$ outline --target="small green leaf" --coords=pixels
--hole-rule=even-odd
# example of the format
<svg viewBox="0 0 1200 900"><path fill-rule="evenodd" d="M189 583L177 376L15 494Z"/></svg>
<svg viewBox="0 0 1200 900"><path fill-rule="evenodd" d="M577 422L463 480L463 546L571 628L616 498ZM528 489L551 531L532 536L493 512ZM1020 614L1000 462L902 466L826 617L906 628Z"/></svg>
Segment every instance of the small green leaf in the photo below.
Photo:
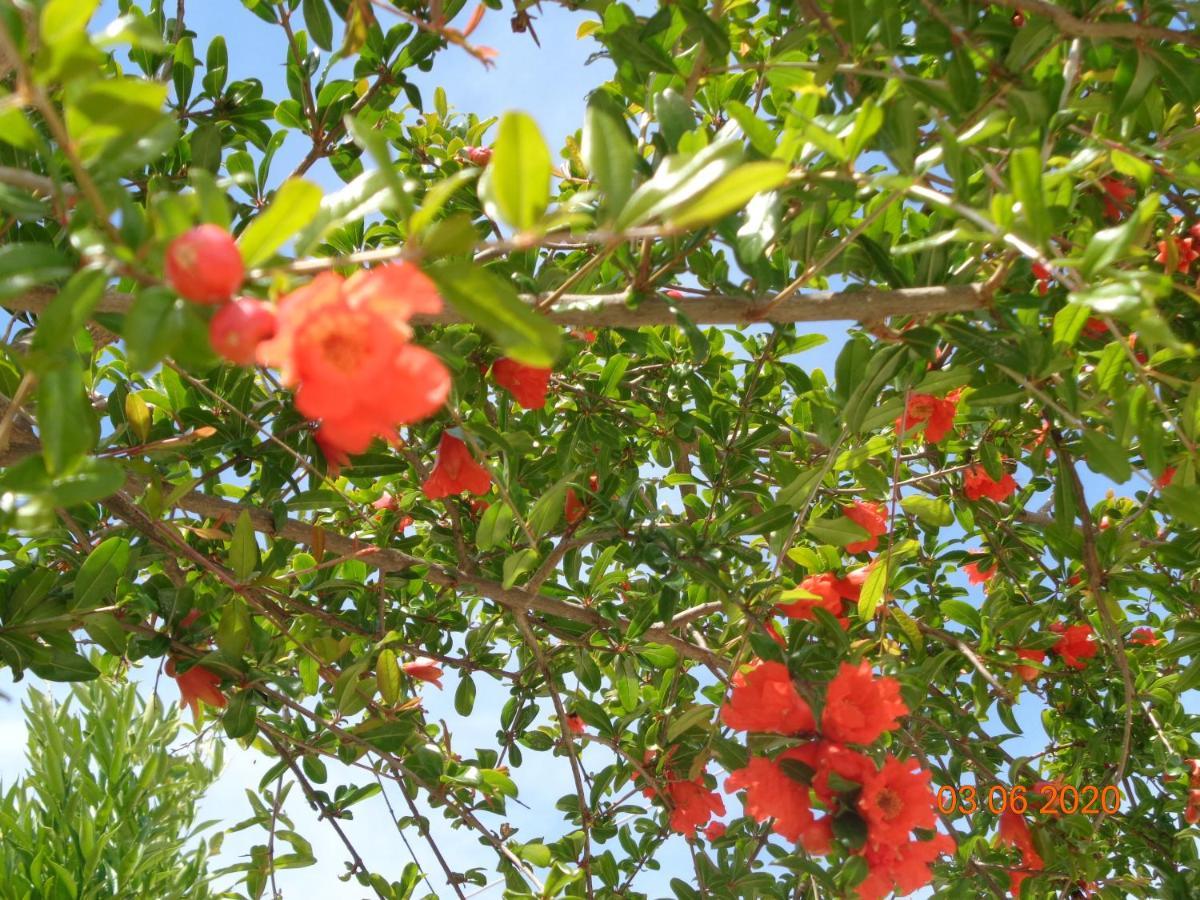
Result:
<svg viewBox="0 0 1200 900"><path fill-rule="evenodd" d="M480 196L490 217L502 219L518 231L528 230L539 221L549 202L551 171L550 152L535 121L527 113L509 112L501 119L491 161L480 182Z"/></svg>
<svg viewBox="0 0 1200 900"><path fill-rule="evenodd" d="M538 561L538 553L533 549L525 548L505 558L503 565L503 579L502 583L504 588L511 588L521 576L533 570Z"/></svg>
<svg viewBox="0 0 1200 900"><path fill-rule="evenodd" d="M954 523L954 516L949 504L943 500L936 498L921 496L909 496L901 499L901 506L906 512L915 516L923 523L935 528L948 527Z"/></svg>
<svg viewBox="0 0 1200 900"><path fill-rule="evenodd" d="M266 261L283 244L314 220L321 205L322 191L317 185L297 178L286 181L275 194L266 210L260 213L240 235L238 243L245 265L252 267Z"/></svg>
<svg viewBox="0 0 1200 900"><path fill-rule="evenodd" d="M527 365L549 367L555 363L561 344L560 329L547 319L532 311L520 298L510 282L474 264L461 262L443 262L429 268L427 273L434 280L445 297L466 317L477 324L499 344L505 355Z"/></svg>
<svg viewBox="0 0 1200 900"><path fill-rule="evenodd" d="M125 573L131 557L131 546L125 538L110 537L93 549L78 571L73 588L73 599L70 607L73 611L98 608L106 600L111 599L119 580Z"/></svg>
<svg viewBox="0 0 1200 900"><path fill-rule="evenodd" d="M73 271L70 261L61 251L49 245L26 242L15 242L0 246L0 299L19 295L37 285L67 276Z"/></svg>
<svg viewBox="0 0 1200 900"><path fill-rule="evenodd" d="M843 547L849 544L865 540L870 537L867 531L857 524L843 517L836 519L818 519L811 521L806 525L807 529L815 538L824 543L837 547Z"/></svg>
<svg viewBox="0 0 1200 900"><path fill-rule="evenodd" d="M678 228L690 228L719 220L729 213L742 208L756 195L779 186L787 179L789 166L782 161L772 160L746 163L731 171L698 197L674 211L667 219Z"/></svg>
<svg viewBox="0 0 1200 900"><path fill-rule="evenodd" d="M376 680L381 699L388 705L396 705L399 701L402 681L400 667L395 653L389 649L384 649L379 653L376 664Z"/></svg>
<svg viewBox="0 0 1200 900"><path fill-rule="evenodd" d="M332 41L332 22L326 0L303 0L303 12L308 31L315 44L324 50L331 51L333 46Z"/></svg>
<svg viewBox="0 0 1200 900"><path fill-rule="evenodd" d="M875 560L862 587L857 606L858 617L863 621L868 621L874 617L877 608L884 596L887 581L888 567L886 560L881 556Z"/></svg>
<svg viewBox="0 0 1200 900"><path fill-rule="evenodd" d="M43 451L47 471L52 474L63 473L80 461L94 446L97 436L97 429L93 413L84 392L83 381L84 371L77 355L70 350L53 367L40 375L38 383L38 420Z"/></svg>
<svg viewBox="0 0 1200 900"><path fill-rule="evenodd" d="M1048 236L1049 221L1045 207L1041 175L1043 167L1040 150L1035 147L1024 147L1012 151L1009 158L1009 171L1012 181L1013 191L1022 208L1022 215L1029 229L1029 233L1040 247Z"/></svg>
<svg viewBox="0 0 1200 900"><path fill-rule="evenodd" d="M507 503L499 502L491 504L481 517L476 532L476 545L479 550L485 552L492 549L508 539L514 520L514 515Z"/></svg>
<svg viewBox="0 0 1200 900"><path fill-rule="evenodd" d="M631 194L635 168L636 152L624 122L619 120L601 103L593 101L587 106L582 141L582 157L604 195L607 213L610 219L620 213Z"/></svg>
<svg viewBox="0 0 1200 900"><path fill-rule="evenodd" d="M217 645L224 654L235 659L241 659L251 638L252 619L245 601L238 597L234 597L225 603L222 609L216 636Z"/></svg>
<svg viewBox="0 0 1200 900"><path fill-rule="evenodd" d="M238 739L247 736L255 730L256 718L255 710L252 701L252 691L240 691L230 698L226 709L222 716L222 725L229 739Z"/></svg>
<svg viewBox="0 0 1200 900"><path fill-rule="evenodd" d="M131 366L142 371L149 370L174 349L185 330L186 303L167 288L153 287L142 290L136 294L122 330Z"/></svg>
<svg viewBox="0 0 1200 900"><path fill-rule="evenodd" d="M51 649L48 658L31 661L29 668L43 679L58 682L70 682L89 681L98 678L100 673L87 659L77 653L58 649Z"/></svg>
<svg viewBox="0 0 1200 900"><path fill-rule="evenodd" d="M252 522L248 511L243 510L238 519L230 542L229 559L230 568L238 579L244 581L257 569L259 562L259 551Z"/></svg>
<svg viewBox="0 0 1200 900"><path fill-rule="evenodd" d="M469 716L473 710L476 693L475 684L469 674L463 674L455 693L454 702L455 709L458 714L464 716Z"/></svg>

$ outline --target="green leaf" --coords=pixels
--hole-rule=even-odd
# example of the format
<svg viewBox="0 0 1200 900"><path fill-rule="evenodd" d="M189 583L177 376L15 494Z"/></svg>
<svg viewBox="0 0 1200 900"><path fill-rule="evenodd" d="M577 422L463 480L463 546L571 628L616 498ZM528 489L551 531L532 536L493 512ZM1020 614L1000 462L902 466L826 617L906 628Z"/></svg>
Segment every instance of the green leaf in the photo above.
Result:
<svg viewBox="0 0 1200 900"><path fill-rule="evenodd" d="M239 691L230 698L227 707L222 716L222 725L227 736L231 739L239 739L249 735L255 731L256 717L254 706L252 701L253 695L251 691Z"/></svg>
<svg viewBox="0 0 1200 900"><path fill-rule="evenodd" d="M463 169L429 187L425 194L420 207L410 218L410 229L412 233L419 234L426 230L451 198L459 189L477 178L480 173L479 169L472 167Z"/></svg>
<svg viewBox="0 0 1200 900"><path fill-rule="evenodd" d="M315 44L326 51L332 51L332 20L325 0L303 0L302 8L307 29Z"/></svg>
<svg viewBox="0 0 1200 900"><path fill-rule="evenodd" d="M24 242L14 242L0 246L0 299L11 297L25 292L37 285L67 276L73 271L70 260L59 250L49 245Z"/></svg>
<svg viewBox="0 0 1200 900"><path fill-rule="evenodd" d="M69 43L83 37L88 23L99 5L100 0L51 0L41 10L39 36L45 46Z"/></svg>
<svg viewBox="0 0 1200 900"><path fill-rule="evenodd" d="M510 282L474 264L461 262L441 262L429 268L427 273L437 284L441 292L464 316L478 325L498 343L505 355L527 365L549 367L555 363L561 346L560 329L544 317L532 311L520 298Z"/></svg>
<svg viewBox="0 0 1200 900"><path fill-rule="evenodd" d="M615 664L616 670L615 679L618 698L625 712L630 713L636 710L638 706L640 690L641 686L636 667L628 656L618 656Z"/></svg>
<svg viewBox="0 0 1200 900"><path fill-rule="evenodd" d="M1012 151L1009 158L1009 171L1015 196L1021 205L1023 217L1035 242L1040 246L1044 243L1049 231L1050 224L1045 207L1041 175L1043 167L1040 150L1035 147L1024 147Z"/></svg>
<svg viewBox="0 0 1200 900"><path fill-rule="evenodd" d="M729 213L742 208L756 195L777 187L785 181L789 172L789 166L782 161L772 160L746 163L730 172L702 194L673 212L668 218L671 224L680 228L690 228L718 220Z"/></svg>
<svg viewBox="0 0 1200 900"><path fill-rule="evenodd" d="M745 105L735 100L728 100L725 105L726 110L737 122L755 150L765 156L771 156L775 150L778 142L774 133L769 126Z"/></svg>
<svg viewBox="0 0 1200 900"><path fill-rule="evenodd" d="M618 215L631 195L636 159L636 151L624 122L617 119L604 105L594 101L587 106L582 139L582 158L603 193L608 219Z"/></svg>
<svg viewBox="0 0 1200 900"><path fill-rule="evenodd" d="M386 704L394 706L399 702L402 682L401 670L395 653L389 649L385 649L379 652L376 664L376 675L377 685L381 698Z"/></svg>
<svg viewBox="0 0 1200 900"><path fill-rule="evenodd" d="M110 537L93 549L78 571L73 588L73 599L70 607L72 611L97 608L112 597L119 580L125 573L131 557L131 546L125 538Z"/></svg>
<svg viewBox="0 0 1200 900"><path fill-rule="evenodd" d="M76 272L50 302L40 315L32 346L33 352L51 352L69 349L77 330L84 325L103 292L106 279L105 273L94 268Z"/></svg>
<svg viewBox="0 0 1200 900"><path fill-rule="evenodd" d="M455 709L458 714L464 716L469 716L474 708L476 689L473 680L469 674L463 674L455 693L454 702Z"/></svg>
<svg viewBox="0 0 1200 900"><path fill-rule="evenodd" d="M95 680L101 674L87 659L77 653L52 648L47 658L31 661L29 668L43 679L56 682L75 682Z"/></svg>
<svg viewBox="0 0 1200 900"><path fill-rule="evenodd" d="M1156 216L1160 201L1159 195L1151 193L1146 196L1127 220L1116 226L1096 232L1085 249L1080 266L1080 273L1086 277L1122 259L1135 238Z"/></svg>
<svg viewBox="0 0 1200 900"><path fill-rule="evenodd" d="M230 542L229 557L230 568L238 579L244 581L259 567L259 551L252 522L248 510L243 510L238 519Z"/></svg>
<svg viewBox="0 0 1200 900"><path fill-rule="evenodd" d="M1088 466L1092 471L1105 476L1119 484L1128 481L1132 474L1128 451L1114 438L1095 430L1089 430L1082 433L1081 444L1084 458Z"/></svg>
<svg viewBox="0 0 1200 900"><path fill-rule="evenodd" d="M715 707L703 704L698 704L690 707L681 714L676 715L671 718L667 732L667 741L673 744L679 736L696 727L710 724Z"/></svg>
<svg viewBox="0 0 1200 900"><path fill-rule="evenodd" d="M527 113L509 112L501 119L490 163L480 181L480 196L490 217L502 219L518 231L530 229L539 221L548 204L550 195L551 159L549 150L535 121Z"/></svg>
<svg viewBox="0 0 1200 900"><path fill-rule="evenodd" d="M885 558L881 555L877 557L867 576L861 590L857 606L858 617L863 621L869 621L874 617L877 607L884 597L889 567Z"/></svg>
<svg viewBox="0 0 1200 900"><path fill-rule="evenodd" d="M980 616L977 610L964 601L955 599L949 599L941 602L939 608L944 618L965 626L977 633L982 633L982 628Z"/></svg>
<svg viewBox="0 0 1200 900"><path fill-rule="evenodd" d="M63 355L54 367L40 374L38 385L38 420L43 451L47 471L52 474L62 473L70 469L92 450L97 437L95 419L83 387L83 369L77 355L72 351Z"/></svg>
<svg viewBox="0 0 1200 900"><path fill-rule="evenodd" d="M390 205L401 217L411 214L413 209L413 201L400 179L397 168L392 161L387 137L383 132L348 114L344 120L348 131L358 145L365 150L375 163L386 183L393 201Z"/></svg>
<svg viewBox="0 0 1200 900"><path fill-rule="evenodd" d="M81 92L69 95L65 118L68 131L77 144L79 152L86 162L98 158L109 144L121 145L148 135L166 120L164 109L168 88L165 83L133 77L95 79Z"/></svg>
<svg viewBox="0 0 1200 900"><path fill-rule="evenodd" d="M1086 323L1092 315L1092 310L1080 304L1068 303L1054 315L1052 334L1053 343L1058 347L1073 347Z"/></svg>
<svg viewBox="0 0 1200 900"><path fill-rule="evenodd" d="M949 504L943 500L936 498L921 496L909 496L901 499L901 506L907 512L917 517L921 522L935 528L948 527L954 523L954 516Z"/></svg>
<svg viewBox="0 0 1200 900"><path fill-rule="evenodd" d="M823 543L838 547L843 547L849 544L865 540L870 537L867 531L857 524L843 517L836 519L816 519L808 523L806 528L814 537Z"/></svg>
<svg viewBox="0 0 1200 900"><path fill-rule="evenodd" d="M252 620L246 602L239 597L233 597L223 605L216 635L217 646L224 654L234 659L241 659L251 638Z"/></svg>
<svg viewBox="0 0 1200 900"><path fill-rule="evenodd" d="M539 496L528 516L528 524L535 537L541 538L552 532L561 520L564 513L565 500L568 484L566 479L561 479Z"/></svg>
<svg viewBox="0 0 1200 900"><path fill-rule="evenodd" d="M168 288L152 287L143 290L136 294L122 330L131 367L143 371L151 369L175 348L185 330L186 303Z"/></svg>
<svg viewBox="0 0 1200 900"><path fill-rule="evenodd" d="M521 576L533 570L537 563L539 558L537 551L529 548L525 548L505 558L503 565L503 587L507 589L512 587Z"/></svg>
<svg viewBox="0 0 1200 900"><path fill-rule="evenodd" d="M322 191L317 185L301 179L295 178L284 182L275 194L266 210L257 215L239 237L238 244L246 267L253 267L268 260L280 246L314 220L321 205Z"/></svg>
<svg viewBox="0 0 1200 900"><path fill-rule="evenodd" d="M636 190L617 219L616 226L620 231L668 215L675 209L698 197L736 168L742 159L743 149L739 142L727 138L718 141L689 156L682 155L670 156L663 161L650 179Z"/></svg>
<svg viewBox="0 0 1200 900"><path fill-rule="evenodd" d="M498 502L490 505L481 517L476 532L476 545L479 550L484 552L489 551L508 539L514 520L513 512L506 502Z"/></svg>

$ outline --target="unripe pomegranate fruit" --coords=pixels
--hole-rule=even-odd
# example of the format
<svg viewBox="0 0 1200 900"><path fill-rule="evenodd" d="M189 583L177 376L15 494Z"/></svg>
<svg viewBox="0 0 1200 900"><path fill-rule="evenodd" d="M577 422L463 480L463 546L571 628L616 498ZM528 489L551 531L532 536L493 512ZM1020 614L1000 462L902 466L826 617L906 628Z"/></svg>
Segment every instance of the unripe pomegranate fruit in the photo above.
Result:
<svg viewBox="0 0 1200 900"><path fill-rule="evenodd" d="M493 152L491 148L483 147L465 146L462 151L463 157L470 163L476 166L483 167L487 166L490 161Z"/></svg>
<svg viewBox="0 0 1200 900"><path fill-rule="evenodd" d="M202 304L217 305L227 302L242 284L245 272L242 258L233 238L228 232L216 225L206 224L192 229L172 241L166 253L165 270L168 281L174 290L185 299Z"/></svg>
<svg viewBox="0 0 1200 900"><path fill-rule="evenodd" d="M210 341L214 350L223 358L235 364L246 366L254 364L259 343L273 336L276 328L276 318L273 306L250 298L240 297L220 308L211 320L209 329Z"/></svg>

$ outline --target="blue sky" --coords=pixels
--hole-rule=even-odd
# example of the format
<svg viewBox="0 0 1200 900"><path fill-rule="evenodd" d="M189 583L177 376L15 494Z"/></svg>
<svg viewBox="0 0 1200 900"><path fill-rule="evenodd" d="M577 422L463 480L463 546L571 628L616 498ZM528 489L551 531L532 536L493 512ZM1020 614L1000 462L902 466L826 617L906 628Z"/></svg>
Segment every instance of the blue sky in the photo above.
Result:
<svg viewBox="0 0 1200 900"><path fill-rule="evenodd" d="M609 77L613 68L606 60L583 64L598 45L574 36L582 14L568 14L556 5L547 5L534 23L542 42L539 50L528 36L511 32L508 12L489 12L471 41L497 49L496 67L488 70L464 53L451 49L438 55L431 73L413 73L428 107L432 107L434 85L444 86L451 106L487 117L515 107L533 114L556 155L566 135L580 127L586 93ZM189 3L187 26L198 33L197 56L201 58L211 36L223 33L229 48L231 78L253 76L263 81L265 96L279 100L286 96L282 62L286 51L282 33L245 11L234 1ZM320 863L314 868L281 872L277 881L285 896L360 897L367 892L339 881L344 853L333 832L310 813L298 790L294 790L288 808L300 832L313 842ZM529 753L525 767L514 772L525 808L513 805L509 821L519 829L517 840L558 836L563 824L553 805L560 796L574 792L564 760L548 761ZM506 701L508 694L495 683L478 679L477 718L459 718L451 708L455 679L449 676L443 694L427 688L425 695L432 718L446 718L462 752L494 744L495 721L491 713ZM409 859L384 806L375 800L358 808L356 819L343 825L369 865L394 880ZM218 818L227 826L250 814L243 791L254 788L272 761L258 754L230 747L225 772L206 798L201 818ZM0 779L8 783L22 767L24 729L18 702L26 685L39 686L36 677L14 687L6 669L0 672L0 689L16 699L0 706ZM457 867L490 866L493 855L466 832L449 830L435 812L432 820L438 843ZM648 872L638 886L652 895L666 895L671 876L690 880L692 868L682 839L674 839L660 857L661 873ZM810 330L828 335L830 342L802 356L801 365L830 371L850 323L830 323ZM1040 750L1044 744L1039 720L1040 704L1026 692L1017 717L1029 734L1008 748L1015 754ZM308 149L305 137L297 135L280 151L273 169L276 180L291 170ZM262 832L250 831L228 838L220 862L233 863L249 845L266 839ZM410 835L412 847L440 895L445 890L440 871L420 838ZM330 190L341 183L322 162L306 176ZM592 745L583 753L586 766L597 767L609 762L608 751ZM106 0L95 22L102 26L115 16L115 0ZM173 683L164 678L161 690L167 703L176 701ZM147 668L136 677L150 690L156 671ZM1095 500L1108 486L1090 478L1089 491ZM330 792L341 773L331 766ZM981 600L980 588L969 589L973 601ZM403 806L397 792L391 791L393 806ZM499 896L499 887L478 896Z"/></svg>

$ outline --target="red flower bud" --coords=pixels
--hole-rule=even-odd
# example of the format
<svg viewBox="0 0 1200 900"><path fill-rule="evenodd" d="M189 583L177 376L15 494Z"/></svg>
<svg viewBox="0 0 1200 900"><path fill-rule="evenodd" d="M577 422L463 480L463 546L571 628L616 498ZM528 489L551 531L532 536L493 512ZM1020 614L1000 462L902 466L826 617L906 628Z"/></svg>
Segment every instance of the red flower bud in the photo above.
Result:
<svg viewBox="0 0 1200 900"><path fill-rule="evenodd" d="M219 305L229 300L242 284L244 277L244 266L241 255L231 235L219 226L206 224L192 229L172 241L167 250L165 262L165 274L172 288L185 299L202 304Z"/></svg>
<svg viewBox="0 0 1200 900"><path fill-rule="evenodd" d="M462 156L471 164L480 167L486 167L490 161L493 152L491 148L481 147L467 146L462 149Z"/></svg>
<svg viewBox="0 0 1200 900"><path fill-rule="evenodd" d="M271 305L250 298L240 297L221 307L212 318L209 327L210 341L215 352L228 361L238 365L247 366L254 364L258 345L275 334L276 326L275 312Z"/></svg>

